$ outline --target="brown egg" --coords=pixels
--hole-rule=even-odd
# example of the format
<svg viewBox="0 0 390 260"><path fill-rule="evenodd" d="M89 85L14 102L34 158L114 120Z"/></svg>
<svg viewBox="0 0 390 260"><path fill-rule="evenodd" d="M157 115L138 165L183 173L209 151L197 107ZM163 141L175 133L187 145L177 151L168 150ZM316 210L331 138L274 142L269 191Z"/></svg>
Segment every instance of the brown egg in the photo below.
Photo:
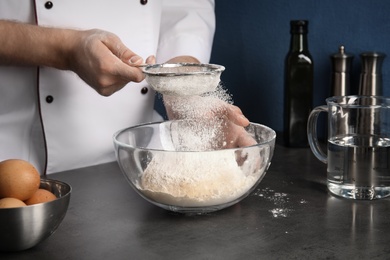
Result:
<svg viewBox="0 0 390 260"><path fill-rule="evenodd" d="M56 196L51 192L47 190L43 189L38 189L28 200L24 201L27 205L31 205L41 203L48 202L56 199Z"/></svg>
<svg viewBox="0 0 390 260"><path fill-rule="evenodd" d="M2 198L4 199L0 199L0 208L13 208L26 206L26 204L22 201L18 199L12 198Z"/></svg>
<svg viewBox="0 0 390 260"><path fill-rule="evenodd" d="M9 197L18 199L23 201L29 199L36 191L40 185L40 176L39 174L33 165L26 161L18 159L11 159L0 162L0 199Z"/></svg>

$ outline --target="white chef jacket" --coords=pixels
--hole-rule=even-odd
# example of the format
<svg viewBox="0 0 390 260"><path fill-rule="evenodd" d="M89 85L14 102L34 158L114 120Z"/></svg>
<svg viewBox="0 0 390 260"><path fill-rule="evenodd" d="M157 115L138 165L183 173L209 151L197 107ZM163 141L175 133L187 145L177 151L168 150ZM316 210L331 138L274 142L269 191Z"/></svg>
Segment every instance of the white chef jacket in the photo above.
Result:
<svg viewBox="0 0 390 260"><path fill-rule="evenodd" d="M145 83L130 83L122 89L109 97L103 97L85 83L73 72L44 67L0 67L0 160L15 158L27 160L34 164L41 173L51 173L108 162L115 160L112 138L114 132L126 127L154 120L153 109L155 94ZM109 31L118 35L127 47L144 58L154 54L158 63L164 62L173 57L181 55L192 55L205 63L209 62L215 26L214 0L83 0L0 0L0 18L47 26L80 29L92 29L96 28Z"/></svg>

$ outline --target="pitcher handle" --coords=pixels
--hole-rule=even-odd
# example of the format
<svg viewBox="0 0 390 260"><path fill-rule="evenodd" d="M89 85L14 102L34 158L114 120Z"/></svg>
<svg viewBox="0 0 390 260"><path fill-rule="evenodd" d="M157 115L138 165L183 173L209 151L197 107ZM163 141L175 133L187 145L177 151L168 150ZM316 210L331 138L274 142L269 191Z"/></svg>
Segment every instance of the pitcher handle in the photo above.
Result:
<svg viewBox="0 0 390 260"><path fill-rule="evenodd" d="M308 141L311 149L314 155L321 161L326 164L327 162L327 155L324 153L319 144L317 134L317 121L318 117L321 112L327 112L328 110L327 105L322 105L324 106L319 106L313 109L310 114L308 120L307 129Z"/></svg>

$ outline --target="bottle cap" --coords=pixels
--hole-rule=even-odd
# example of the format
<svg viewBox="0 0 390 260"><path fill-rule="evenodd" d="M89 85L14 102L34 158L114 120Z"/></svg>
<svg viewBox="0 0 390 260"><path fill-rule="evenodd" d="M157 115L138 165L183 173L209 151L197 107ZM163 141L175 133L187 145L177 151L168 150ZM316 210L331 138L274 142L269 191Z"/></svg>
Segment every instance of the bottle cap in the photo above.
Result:
<svg viewBox="0 0 390 260"><path fill-rule="evenodd" d="M290 21L290 33L295 33L304 34L308 33L308 21L306 20L294 20Z"/></svg>
<svg viewBox="0 0 390 260"><path fill-rule="evenodd" d="M353 61L354 56L346 53L345 50L345 48L342 44L339 48L339 52L330 56L330 57L332 61L333 68L333 72L335 72L348 73L352 64L352 59Z"/></svg>

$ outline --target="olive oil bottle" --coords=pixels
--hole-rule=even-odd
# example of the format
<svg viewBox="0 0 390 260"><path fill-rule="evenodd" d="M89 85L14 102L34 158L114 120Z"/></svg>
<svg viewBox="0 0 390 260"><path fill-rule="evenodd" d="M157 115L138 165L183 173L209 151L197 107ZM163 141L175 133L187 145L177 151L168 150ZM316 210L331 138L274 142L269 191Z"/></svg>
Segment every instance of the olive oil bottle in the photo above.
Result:
<svg viewBox="0 0 390 260"><path fill-rule="evenodd" d="M313 78L314 70L313 60L308 48L308 41L307 37L308 31L308 21L304 20L295 20L290 22L290 30L291 38L289 51L286 57L285 64L284 95L284 142L286 146L293 147L308 147L307 132L307 123L309 115L313 105Z"/></svg>

